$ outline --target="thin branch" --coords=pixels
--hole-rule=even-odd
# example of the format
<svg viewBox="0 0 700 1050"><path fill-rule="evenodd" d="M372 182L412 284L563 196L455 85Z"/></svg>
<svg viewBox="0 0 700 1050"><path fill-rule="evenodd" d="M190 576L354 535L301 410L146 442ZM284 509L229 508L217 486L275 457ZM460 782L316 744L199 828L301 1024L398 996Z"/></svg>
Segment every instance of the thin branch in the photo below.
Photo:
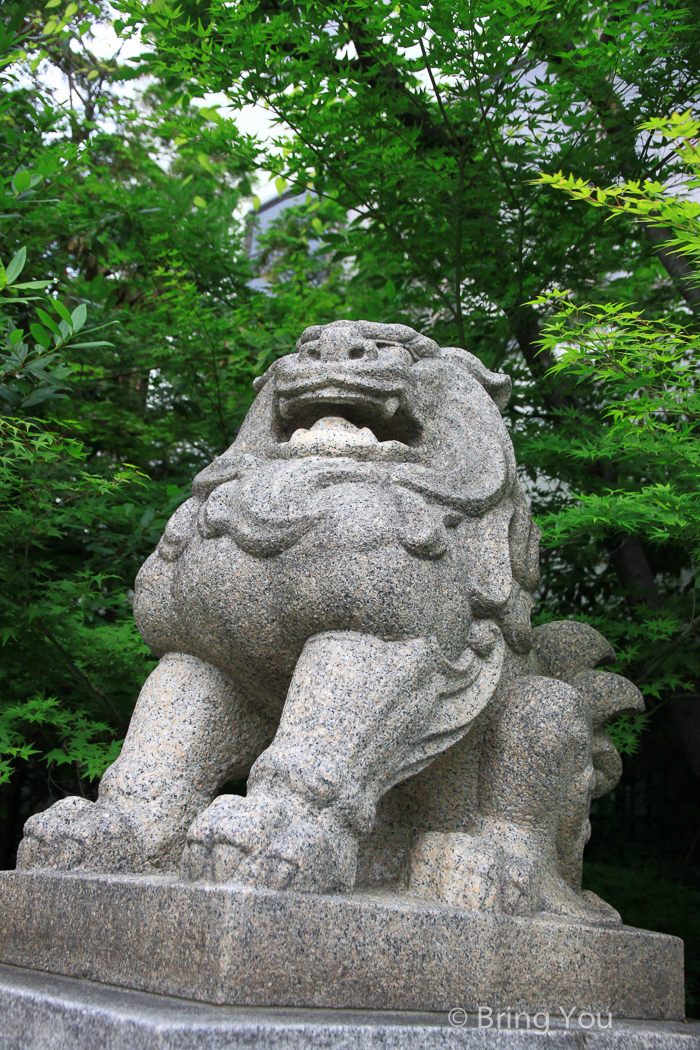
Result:
<svg viewBox="0 0 700 1050"><path fill-rule="evenodd" d="M676 648L696 633L700 627L700 615L693 619L674 641L665 646L657 656L652 659L644 668L639 677L640 681L645 681L651 672L656 669L665 658Z"/></svg>
<svg viewBox="0 0 700 1050"><path fill-rule="evenodd" d="M444 108L440 92L436 83L431 66L430 66L422 38L419 42L420 48L425 62L425 66L431 82L436 100L444 121L451 134L454 142L457 137L447 114Z"/></svg>

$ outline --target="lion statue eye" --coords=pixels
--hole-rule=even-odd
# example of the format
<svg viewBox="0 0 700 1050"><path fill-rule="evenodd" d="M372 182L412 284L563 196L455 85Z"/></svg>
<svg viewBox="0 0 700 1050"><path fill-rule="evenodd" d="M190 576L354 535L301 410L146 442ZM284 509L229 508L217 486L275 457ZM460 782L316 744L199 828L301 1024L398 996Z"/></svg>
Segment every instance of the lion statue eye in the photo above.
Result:
<svg viewBox="0 0 700 1050"><path fill-rule="evenodd" d="M376 340L375 345L378 351L387 351L402 359L408 364L413 364L413 359L410 352L406 347L399 343L395 342L380 340Z"/></svg>

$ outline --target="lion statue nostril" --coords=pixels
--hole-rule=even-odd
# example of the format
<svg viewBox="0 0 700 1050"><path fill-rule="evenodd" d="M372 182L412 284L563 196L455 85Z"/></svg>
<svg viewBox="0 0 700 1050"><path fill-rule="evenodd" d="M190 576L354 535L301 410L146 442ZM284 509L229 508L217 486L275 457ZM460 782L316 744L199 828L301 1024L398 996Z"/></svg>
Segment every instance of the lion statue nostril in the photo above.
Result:
<svg viewBox="0 0 700 1050"><path fill-rule="evenodd" d="M354 347L348 352L348 357L353 360L360 359L366 354L364 348L358 347Z"/></svg>

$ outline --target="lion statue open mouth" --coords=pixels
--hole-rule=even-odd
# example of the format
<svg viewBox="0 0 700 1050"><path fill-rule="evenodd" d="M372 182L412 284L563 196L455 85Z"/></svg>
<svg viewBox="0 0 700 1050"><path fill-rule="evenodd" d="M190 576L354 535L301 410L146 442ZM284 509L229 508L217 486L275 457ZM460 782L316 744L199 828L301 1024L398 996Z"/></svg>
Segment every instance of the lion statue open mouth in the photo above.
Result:
<svg viewBox="0 0 700 1050"><path fill-rule="evenodd" d="M192 497L179 508L137 579L134 613L140 632L161 660L141 691L121 756L103 776L97 804L69 797L28 821L17 861L21 867L133 872L180 870L189 878L328 893L389 880L415 894L467 907L527 914L548 910L576 921L619 923L615 911L580 887L590 799L614 787L621 763L603 724L619 711L641 708L641 697L631 682L595 668L614 654L606 641L587 625L563 621L531 630L529 616L538 577L538 534L519 486L511 440L500 416L511 382L460 348L445 348L405 326L342 321L305 329L294 352L280 359L256 383L257 397L232 447L194 479ZM248 778L247 797L216 793L229 779Z"/></svg>

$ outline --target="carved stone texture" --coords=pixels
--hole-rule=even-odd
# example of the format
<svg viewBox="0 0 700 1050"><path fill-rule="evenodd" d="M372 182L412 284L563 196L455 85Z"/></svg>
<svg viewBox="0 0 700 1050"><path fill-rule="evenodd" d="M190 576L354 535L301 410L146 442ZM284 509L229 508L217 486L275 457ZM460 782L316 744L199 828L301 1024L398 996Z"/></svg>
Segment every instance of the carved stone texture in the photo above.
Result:
<svg viewBox="0 0 700 1050"><path fill-rule="evenodd" d="M676 937L628 928L573 924L551 915L528 918L447 906L390 890L341 894L311 894L185 881L176 876L0 871L0 962L185 999L224 1004L447 1011L457 1006L474 1014L480 1006L497 1010L549 1011L553 1019L586 1011L616 1017L679 1019L683 1017L683 943ZM75 1042L41 1044L42 1050L73 1050ZM570 1048L584 1049L585 1038L572 1032ZM245 1044L248 1050L270 1047L262 1038ZM127 1041L99 1046L119 1050L133 1046ZM5 1050L3 1016L0 1007L0 1046ZM635 1050L658 1050L657 1043L639 1044ZM363 1047L386 1048L383 1042L364 1041ZM191 1050L192 1043L184 1037L178 1048ZM271 1047L287 1050L283 1039ZM328 1047L322 1040L306 1047ZM214 1045L229 1050L228 1040ZM455 1045L447 1038L442 1050Z"/></svg>
<svg viewBox="0 0 700 1050"><path fill-rule="evenodd" d="M605 639L582 623L554 623L531 632L529 614L537 581L538 533L519 487L512 444L499 412L509 397L510 381L459 348L445 348L405 326L342 321L306 329L293 353L280 359L255 383L258 395L233 446L194 479L192 498L180 507L138 577L134 610L140 632L161 660L142 690L121 756L102 779L97 804L70 797L28 820L18 862L21 868L130 873L182 872L188 879L325 893L386 881L444 905L522 916L552 911L569 922L620 924L614 910L580 888L590 797L609 791L620 775L620 760L603 728L611 715L642 706L640 693L626 680L595 669L613 654ZM216 795L226 780L248 776L248 796Z"/></svg>

